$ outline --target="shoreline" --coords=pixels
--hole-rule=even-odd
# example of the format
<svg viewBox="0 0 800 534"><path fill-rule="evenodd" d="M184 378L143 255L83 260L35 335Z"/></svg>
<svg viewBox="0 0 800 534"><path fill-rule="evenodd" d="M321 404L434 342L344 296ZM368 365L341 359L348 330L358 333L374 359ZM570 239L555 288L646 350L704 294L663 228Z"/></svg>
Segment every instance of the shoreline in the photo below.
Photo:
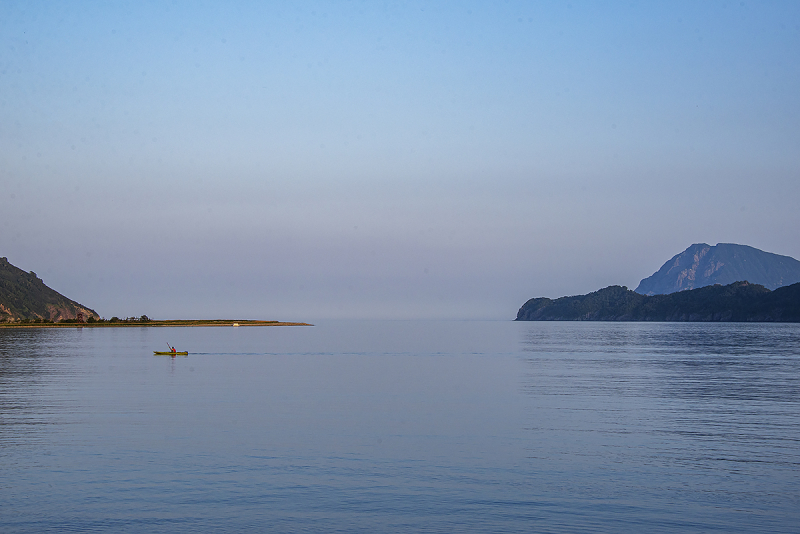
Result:
<svg viewBox="0 0 800 534"><path fill-rule="evenodd" d="M169 327L203 327L262 326L315 326L311 323L252 320L238 320L217 319L213 320L151 320L147 322L118 322L110 323L106 322L80 323L0 323L0 329L5 328L94 328Z"/></svg>

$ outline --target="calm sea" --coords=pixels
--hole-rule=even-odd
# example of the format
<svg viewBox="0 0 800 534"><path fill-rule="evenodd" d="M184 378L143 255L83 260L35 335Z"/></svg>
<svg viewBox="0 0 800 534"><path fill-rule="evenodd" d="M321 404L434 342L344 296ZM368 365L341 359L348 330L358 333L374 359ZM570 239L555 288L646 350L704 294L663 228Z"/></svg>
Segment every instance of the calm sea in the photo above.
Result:
<svg viewBox="0 0 800 534"><path fill-rule="evenodd" d="M800 325L703 324L339 321L308 327L262 327L0 330L0 530L4 532L236 532L800 532ZM192 353L187 357L154 357L168 342Z"/></svg>

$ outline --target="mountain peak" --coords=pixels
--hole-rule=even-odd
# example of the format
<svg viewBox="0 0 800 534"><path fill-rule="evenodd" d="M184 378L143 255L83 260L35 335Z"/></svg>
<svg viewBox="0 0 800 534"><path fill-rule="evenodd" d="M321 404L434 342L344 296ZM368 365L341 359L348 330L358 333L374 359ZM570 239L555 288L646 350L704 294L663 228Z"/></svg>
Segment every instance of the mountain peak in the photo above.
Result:
<svg viewBox="0 0 800 534"><path fill-rule="evenodd" d="M753 284L759 284L771 290L784 286L800 282L800 261L790 257L766 252L750 246L730 243L719 243L713 247L703 242L692 245L666 262L658 271L651 276L642 280L635 292L646 295L665 294L694 289L716 284L726 285L739 281L747 281Z"/></svg>

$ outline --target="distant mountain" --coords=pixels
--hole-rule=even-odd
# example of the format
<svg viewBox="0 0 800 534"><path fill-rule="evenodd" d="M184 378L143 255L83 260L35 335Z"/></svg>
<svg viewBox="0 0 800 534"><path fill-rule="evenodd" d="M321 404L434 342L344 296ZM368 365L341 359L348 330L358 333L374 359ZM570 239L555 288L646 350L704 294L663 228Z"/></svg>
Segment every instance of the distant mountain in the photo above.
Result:
<svg viewBox="0 0 800 534"><path fill-rule="evenodd" d="M0 260L0 323L27 320L43 319L55 321L66 319L76 319L80 312L85 320L91 317L100 318L96 312L76 302L69 299L47 286L32 272L28 273L10 264L3 256Z"/></svg>
<svg viewBox="0 0 800 534"><path fill-rule="evenodd" d="M702 243L693 245L667 262L653 275L642 280L635 291L643 295L668 294L717 284L726 285L738 281L747 281L753 284L762 285L768 289L774 289L800 282L800 261L790 257L766 252L749 246L726 243L720 243L714 246Z"/></svg>
<svg viewBox="0 0 800 534"><path fill-rule="evenodd" d="M521 321L639 321L754 322L800 322L800 282L771 291L763 286L744 282L736 282L726 286L717 285L667 294L646 296L619 286L611 286L589 294L555 299L543 298L532 298L520 308L516 320Z"/></svg>

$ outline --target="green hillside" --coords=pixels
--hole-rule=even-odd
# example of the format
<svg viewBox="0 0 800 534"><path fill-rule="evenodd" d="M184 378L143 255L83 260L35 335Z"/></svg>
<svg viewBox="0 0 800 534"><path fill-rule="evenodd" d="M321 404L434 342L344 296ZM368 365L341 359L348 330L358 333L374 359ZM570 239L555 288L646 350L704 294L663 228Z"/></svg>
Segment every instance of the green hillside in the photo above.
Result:
<svg viewBox="0 0 800 534"><path fill-rule="evenodd" d="M14 322L34 320L44 320L57 321L67 319L76 319L80 313L85 320L91 317L99 318L96 312L76 302L71 300L45 285L43 281L33 272L26 272L9 263L6 257L1 257L0 262L0 322Z"/></svg>

